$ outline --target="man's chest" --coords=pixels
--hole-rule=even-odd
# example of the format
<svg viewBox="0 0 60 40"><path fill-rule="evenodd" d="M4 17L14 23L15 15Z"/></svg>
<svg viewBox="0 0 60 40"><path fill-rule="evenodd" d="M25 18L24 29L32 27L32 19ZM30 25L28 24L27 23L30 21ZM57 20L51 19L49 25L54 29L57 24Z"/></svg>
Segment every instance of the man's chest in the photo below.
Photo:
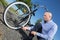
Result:
<svg viewBox="0 0 60 40"><path fill-rule="evenodd" d="M48 31L52 28L52 25L48 23L46 24L42 24L42 30L47 32Z"/></svg>

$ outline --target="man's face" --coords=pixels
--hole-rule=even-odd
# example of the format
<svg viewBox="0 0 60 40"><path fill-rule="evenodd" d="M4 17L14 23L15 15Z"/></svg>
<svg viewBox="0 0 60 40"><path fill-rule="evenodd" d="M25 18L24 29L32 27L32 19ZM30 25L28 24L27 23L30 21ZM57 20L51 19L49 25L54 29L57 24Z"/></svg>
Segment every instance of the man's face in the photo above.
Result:
<svg viewBox="0 0 60 40"><path fill-rule="evenodd" d="M51 18L50 14L48 13L50 12L45 12L44 15L44 19L45 21L49 21Z"/></svg>

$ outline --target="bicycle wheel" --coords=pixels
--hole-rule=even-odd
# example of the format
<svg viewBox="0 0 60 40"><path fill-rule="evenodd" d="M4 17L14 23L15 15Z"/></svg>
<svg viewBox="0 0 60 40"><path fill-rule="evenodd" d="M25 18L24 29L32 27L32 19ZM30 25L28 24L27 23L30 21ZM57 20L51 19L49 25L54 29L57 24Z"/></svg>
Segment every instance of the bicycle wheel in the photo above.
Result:
<svg viewBox="0 0 60 40"><path fill-rule="evenodd" d="M6 8L6 9L3 16L4 16L4 21L7 26L12 29L18 29L25 26L29 21L30 19L30 15L28 15L30 12L29 6L26 4L22 2L15 2L11 4Z"/></svg>

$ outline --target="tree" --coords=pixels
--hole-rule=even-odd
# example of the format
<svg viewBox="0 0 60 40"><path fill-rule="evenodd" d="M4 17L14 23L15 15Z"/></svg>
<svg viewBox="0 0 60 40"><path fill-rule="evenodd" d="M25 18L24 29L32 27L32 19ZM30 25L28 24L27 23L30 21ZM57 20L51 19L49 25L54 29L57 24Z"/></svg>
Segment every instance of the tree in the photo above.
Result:
<svg viewBox="0 0 60 40"><path fill-rule="evenodd" d="M35 24L36 25L41 22L42 22L42 19L41 18L37 20Z"/></svg>
<svg viewBox="0 0 60 40"><path fill-rule="evenodd" d="M5 8L9 5L7 1L5 0L0 0L0 2L3 6ZM16 10L15 9L11 7L9 10L11 13L16 13Z"/></svg>
<svg viewBox="0 0 60 40"><path fill-rule="evenodd" d="M26 3L31 9L32 5L31 0L17 0L15 1L20 1ZM18 5L18 7L19 7L19 6Z"/></svg>
<svg viewBox="0 0 60 40"><path fill-rule="evenodd" d="M0 0L0 2L4 5L2 6L7 7L8 4L6 0Z"/></svg>

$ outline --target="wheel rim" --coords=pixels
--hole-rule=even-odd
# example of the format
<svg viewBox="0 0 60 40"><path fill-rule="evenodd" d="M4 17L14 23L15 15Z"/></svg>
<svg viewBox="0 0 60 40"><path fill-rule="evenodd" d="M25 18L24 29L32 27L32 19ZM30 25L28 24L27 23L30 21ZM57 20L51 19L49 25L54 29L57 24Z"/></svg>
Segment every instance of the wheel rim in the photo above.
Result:
<svg viewBox="0 0 60 40"><path fill-rule="evenodd" d="M7 8L4 13L4 20L7 26L12 29L18 29L22 27L13 27L7 23L6 17L6 13L11 6L15 4L22 4L26 6L30 14L30 10L28 6L29 5L24 4L26 3L20 2L16 2L14 3L13 3L7 7ZM26 23L23 25L21 26L24 26L29 22L30 16L29 14L29 17Z"/></svg>

